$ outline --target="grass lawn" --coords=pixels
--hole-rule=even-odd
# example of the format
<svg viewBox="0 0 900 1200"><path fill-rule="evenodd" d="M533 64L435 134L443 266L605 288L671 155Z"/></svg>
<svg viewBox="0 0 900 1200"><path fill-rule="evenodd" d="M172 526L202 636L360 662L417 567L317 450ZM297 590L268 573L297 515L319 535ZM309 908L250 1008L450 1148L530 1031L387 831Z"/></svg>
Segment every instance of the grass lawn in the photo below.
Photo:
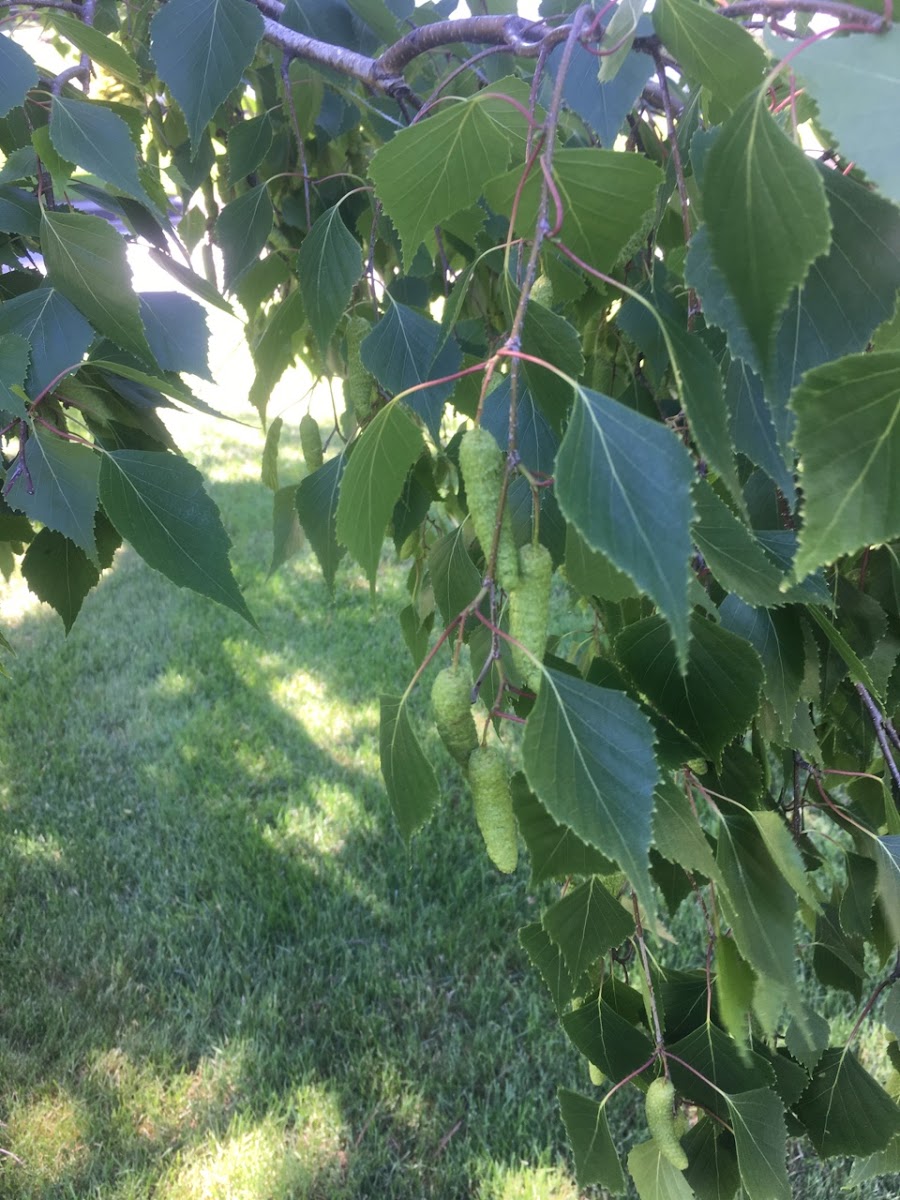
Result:
<svg viewBox="0 0 900 1200"><path fill-rule="evenodd" d="M177 436L206 473L234 542L233 565L262 630L258 634L229 612L170 586L125 549L65 640L60 620L10 584L1 618L17 652L0 684L3 760L0 787L0 1141L0 1199L282 1200L306 1198L572 1200L578 1195L554 1101L558 1084L588 1090L586 1070L557 1027L549 998L517 947L513 932L537 912L526 864L510 879L489 867L456 774L435 740L428 744L444 775L448 800L431 826L406 851L394 826L377 767L378 693L403 689L411 668L394 623L380 619L406 602L402 570L385 567L375 606L357 569L345 562L333 606L308 551L268 581L270 497L258 483L260 436L238 425L179 422ZM799 1155L792 1164L798 1197L836 1196L847 1169L808 1172ZM616 1138L627 1146L638 1109L631 1100L617 1107ZM856 1196L897 1195L882 1182Z"/></svg>

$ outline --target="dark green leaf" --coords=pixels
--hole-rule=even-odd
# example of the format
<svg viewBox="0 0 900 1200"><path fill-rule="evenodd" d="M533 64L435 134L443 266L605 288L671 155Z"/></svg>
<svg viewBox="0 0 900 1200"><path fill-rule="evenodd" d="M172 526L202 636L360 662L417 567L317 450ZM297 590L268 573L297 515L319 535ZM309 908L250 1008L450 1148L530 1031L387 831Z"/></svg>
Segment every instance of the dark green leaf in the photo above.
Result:
<svg viewBox="0 0 900 1200"><path fill-rule="evenodd" d="M523 746L524 768L529 783L548 812L560 823L571 827L576 835L619 863L650 912L653 908L648 869L653 794L659 775L654 755L652 727L637 705L624 694L593 686L573 677L548 669L544 674L538 698L527 723Z"/></svg>
<svg viewBox="0 0 900 1200"><path fill-rule="evenodd" d="M703 1118L682 1138L682 1145L689 1158L689 1166L685 1173L685 1177L692 1188L698 1200L733 1200L740 1183L740 1176L733 1139L714 1121L708 1118Z"/></svg>
<svg viewBox="0 0 900 1200"><path fill-rule="evenodd" d="M602 552L618 568L626 573L655 601L672 626L682 666L687 659L689 602L688 597L688 565L692 550L690 532L693 509L690 495L694 472L688 453L667 428L600 394L579 387L567 431L559 450L556 466L556 493L562 512L592 549Z"/></svg>
<svg viewBox="0 0 900 1200"><path fill-rule="evenodd" d="M373 586L387 526L409 470L422 450L422 435L418 425L400 403L391 403L381 410L356 442L341 484L336 531L338 539L361 565Z"/></svg>
<svg viewBox="0 0 900 1200"><path fill-rule="evenodd" d="M693 531L697 547L721 586L734 594L748 605L773 606L784 604L790 598L779 590L785 575L748 528L717 495L706 481L695 489L694 497L699 520Z"/></svg>
<svg viewBox="0 0 900 1200"><path fill-rule="evenodd" d="M602 146L612 148L629 112L634 108L648 79L655 69L651 56L638 52L629 53L614 79L604 83L599 83L596 57L586 48L577 43L564 81L563 97L567 106L579 115L596 134ZM557 44L548 59L547 68L556 78L564 47Z"/></svg>
<svg viewBox="0 0 900 1200"><path fill-rule="evenodd" d="M21 234L31 237L38 237L40 233L41 206L36 197L30 193L16 188L6 187L0 189L0 231Z"/></svg>
<svg viewBox="0 0 900 1200"><path fill-rule="evenodd" d="M611 874L616 866L591 846L580 840L569 827L557 824L530 789L523 775L517 772L512 781L512 791L517 824L528 849L531 860L533 886L547 879L566 878L570 876L582 877L594 874Z"/></svg>
<svg viewBox="0 0 900 1200"><path fill-rule="evenodd" d="M552 941L539 921L519 929L519 940L533 966L537 969L549 989L558 1013L562 1013L570 1001L573 990L573 983L560 950Z"/></svg>
<svg viewBox="0 0 900 1200"><path fill-rule="evenodd" d="M703 203L714 261L726 279L766 376L771 372L774 328L792 289L802 283L814 259L829 247L831 222L821 177L802 149L789 141L767 110L765 94L753 94L740 104L723 127L707 157L703 180ZM779 221L771 220L769 194L777 179Z"/></svg>
<svg viewBox="0 0 900 1200"><path fill-rule="evenodd" d="M224 256L224 286L226 291L234 291L235 285L245 271L256 262L272 230L273 211L266 184L251 189L225 206L216 222L216 234Z"/></svg>
<svg viewBox="0 0 900 1200"><path fill-rule="evenodd" d="M140 88L141 81L139 68L133 57L119 44L98 29L86 23L78 17L61 12L53 12L50 17L53 25L65 39L91 59L125 82Z"/></svg>
<svg viewBox="0 0 900 1200"><path fill-rule="evenodd" d="M298 258L300 287L309 321L323 354L346 307L362 271L362 254L359 242L349 231L340 216L340 205L335 205L318 218L302 243Z"/></svg>
<svg viewBox="0 0 900 1200"><path fill-rule="evenodd" d="M863 547L890 540L900 532L900 403L900 351L853 355L809 372L792 396L792 406L797 415L796 443L799 451L804 493L804 520L795 567L796 578L801 579L817 567Z"/></svg>
<svg viewBox="0 0 900 1200"><path fill-rule="evenodd" d="M566 524L565 573L567 581L582 595L615 602L638 597L640 593L630 578L616 569L604 555L590 548L572 524Z"/></svg>
<svg viewBox="0 0 900 1200"><path fill-rule="evenodd" d="M627 1186L616 1149L609 1130L605 1109L597 1101L560 1087L558 1094L561 1114L575 1158L578 1187L598 1184L614 1194L622 1194Z"/></svg>
<svg viewBox="0 0 900 1200"><path fill-rule="evenodd" d="M15 41L4 34L0 34L0 117L5 117L10 110L21 105L29 89L36 86L38 82L38 71L29 54Z"/></svg>
<svg viewBox="0 0 900 1200"><path fill-rule="evenodd" d="M739 1047L747 1045L750 1037L750 1020L756 977L755 972L740 954L732 938L719 936L716 942L716 965L715 986L719 1017L723 1026Z"/></svg>
<svg viewBox="0 0 900 1200"><path fill-rule="evenodd" d="M820 1156L825 1157L845 1154L860 1156L873 1154L884 1149L900 1129L900 1108L861 1065L850 1049L831 1048L825 1051L814 1072L808 1088L795 1107L795 1111Z"/></svg>
<svg viewBox="0 0 900 1200"><path fill-rule="evenodd" d="M336 517L342 477L347 462L345 454L341 453L327 460L322 467L304 478L296 490L296 507L300 522L318 560L329 590L333 592L337 566L344 552L336 537Z"/></svg>
<svg viewBox="0 0 900 1200"><path fill-rule="evenodd" d="M143 361L153 361L140 316L138 298L132 290L124 240L105 219L85 214L44 211L42 221L41 244L50 283L75 305L98 331Z"/></svg>
<svg viewBox="0 0 900 1200"><path fill-rule="evenodd" d="M896 944L900 947L900 835L893 834L879 837L875 843L875 859L877 867L877 887L891 934Z"/></svg>
<svg viewBox="0 0 900 1200"><path fill-rule="evenodd" d="M481 576L470 556L465 544L464 527L460 526L452 532L441 537L434 545L428 559L429 572L438 608L447 625L474 599L481 587Z"/></svg>
<svg viewBox="0 0 900 1200"><path fill-rule="evenodd" d="M189 373L212 382L208 362L209 332L204 309L188 296L174 292L142 292L139 297L141 318L154 359L163 371Z"/></svg>
<svg viewBox="0 0 900 1200"><path fill-rule="evenodd" d="M662 780L656 791L653 823L654 843L662 855L688 871L697 871L721 888L725 886L708 841L684 792L671 778Z"/></svg>
<svg viewBox="0 0 900 1200"><path fill-rule="evenodd" d="M219 291L202 276L197 274L191 269L153 246L148 252L153 262L164 270L190 291L212 305L233 316L234 312L230 304Z"/></svg>
<svg viewBox="0 0 900 1200"><path fill-rule="evenodd" d="M16 333L0 333L0 412L4 412L12 416L25 417L26 410L23 398L11 389L23 389L29 366L31 348L27 339Z"/></svg>
<svg viewBox="0 0 900 1200"><path fill-rule="evenodd" d="M94 334L88 322L57 290L47 287L41 287L0 304L0 334L15 333L26 339L31 347L31 367L26 383L26 390L31 400L40 395L49 384L67 369L74 370L82 360Z"/></svg>
<svg viewBox="0 0 900 1200"><path fill-rule="evenodd" d="M82 167L113 187L141 201L152 209L156 206L145 191L138 175L136 148L125 121L104 104L55 96L53 100L49 128L54 147L63 158Z"/></svg>
<svg viewBox="0 0 900 1200"><path fill-rule="evenodd" d="M380 754L381 768L387 790L401 834L407 841L430 817L439 799L439 790L434 770L423 752L409 720L405 697L399 698L383 695L381 699L380 738Z"/></svg>
<svg viewBox="0 0 900 1200"><path fill-rule="evenodd" d="M650 1061L654 1054L654 1046L646 1033L604 1001L594 998L562 1016L561 1023L568 1037L584 1056L613 1081L622 1080Z"/></svg>
<svg viewBox="0 0 900 1200"><path fill-rule="evenodd" d="M744 1051L717 1025L704 1021L688 1035L672 1043L668 1047L672 1054L689 1066L692 1070L672 1058L669 1063L672 1079L679 1094L721 1116L727 1113L727 1097L721 1093L736 1093L770 1085L775 1081L771 1066L760 1055Z"/></svg>
<svg viewBox="0 0 900 1200"><path fill-rule="evenodd" d="M101 572L80 547L58 532L45 528L40 531L28 548L22 561L22 573L32 593L55 609L62 619L67 633L70 631L86 596L99 580Z"/></svg>
<svg viewBox="0 0 900 1200"><path fill-rule="evenodd" d="M716 10L694 0L659 0L653 11L654 28L666 47L691 80L707 87L715 98L732 110L748 92L760 86L766 66L766 57L758 43L736 23L722 18Z"/></svg>
<svg viewBox="0 0 900 1200"><path fill-rule="evenodd" d="M254 624L252 616L233 577L228 558L229 541L216 506L205 492L199 470L177 455L153 451L121 450L103 455L100 470L100 498L109 520L143 559L180 587L187 587L222 604Z"/></svg>
<svg viewBox="0 0 900 1200"><path fill-rule="evenodd" d="M272 122L267 113L257 117L242 121L229 132L227 147L229 178L233 186L256 170L268 152L273 140L273 131Z"/></svg>
<svg viewBox="0 0 900 1200"><path fill-rule="evenodd" d="M653 1140L633 1146L628 1156L628 1168L638 1193L640 1200L693 1200L693 1192L682 1172L675 1167L662 1153L657 1142Z"/></svg>
<svg viewBox="0 0 900 1200"><path fill-rule="evenodd" d="M172 93L185 115L192 143L195 149L205 126L219 106L240 82L243 72L252 60L264 29L263 18L255 7L242 0L168 0L151 21L151 51L160 77Z"/></svg>
<svg viewBox="0 0 900 1200"><path fill-rule="evenodd" d="M48 430L38 425L27 438L24 447L24 467L17 475L15 466L7 473L6 498L10 505L68 538L83 550L92 559L96 558L94 522L98 499L98 474L100 467L97 454L87 447Z"/></svg>
<svg viewBox="0 0 900 1200"><path fill-rule="evenodd" d="M790 1054L811 1073L830 1042L830 1026L828 1021L809 1004L802 1004L789 1023L785 1036L785 1045Z"/></svg>
<svg viewBox="0 0 900 1200"><path fill-rule="evenodd" d="M703 617L695 615L690 622L691 639L686 676L679 675L674 644L667 623L658 617L651 617L628 626L615 641L616 653L639 689L661 713L698 746L707 758L718 761L726 745L747 729L757 710L763 674L759 657L745 641Z"/></svg>
<svg viewBox="0 0 900 1200"><path fill-rule="evenodd" d="M765 697L775 710L785 736L789 737L805 671L805 654L800 617L794 609L777 610L751 607L735 596L728 596L720 607L722 626L750 643L762 662L765 681Z"/></svg>
<svg viewBox="0 0 900 1200"><path fill-rule="evenodd" d="M634 932L634 919L613 897L598 878L593 877L569 892L545 911L542 920L543 927L562 952L572 978L578 981L589 966L611 949L619 945Z"/></svg>
<svg viewBox="0 0 900 1200"><path fill-rule="evenodd" d="M735 1139L742 1186L749 1200L791 1200L792 1193L785 1164L787 1135L783 1106L776 1094L768 1088L759 1088L728 1096L728 1106Z"/></svg>

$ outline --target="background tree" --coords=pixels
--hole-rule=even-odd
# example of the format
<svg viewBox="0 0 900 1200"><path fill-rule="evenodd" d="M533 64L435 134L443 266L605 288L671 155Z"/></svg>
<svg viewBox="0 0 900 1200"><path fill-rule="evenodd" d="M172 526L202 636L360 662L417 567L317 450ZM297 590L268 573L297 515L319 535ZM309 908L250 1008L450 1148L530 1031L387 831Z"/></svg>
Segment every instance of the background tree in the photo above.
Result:
<svg viewBox="0 0 900 1200"><path fill-rule="evenodd" d="M409 568L409 603L397 618L411 661L408 691L381 699L382 774L402 832L410 838L439 803L437 778L417 739L409 701L428 679L439 732L467 772L489 855L510 871L524 839L535 880L561 879L560 898L518 936L549 987L565 1030L593 1066L595 1093L559 1096L581 1181L621 1191L626 1179L606 1124L606 1106L627 1083L647 1092L649 1136L626 1164L641 1196L787 1198L786 1136L806 1136L819 1155L856 1155L859 1178L900 1167L900 767L900 556L900 326L894 316L900 277L900 41L888 5L743 0L718 10L693 0L584 6L545 0L538 20L516 15L514 2L483 0L472 18L453 18L451 0L414 7L411 0L170 0L166 3L0 3L0 239L0 392L4 445L1 561L70 624L123 539L162 573L253 620L228 564L228 539L198 472L177 453L159 410L199 404L181 375L207 372L204 304L242 307L257 371L250 398L264 423L270 390L295 358L344 386L328 438L305 416L298 427L309 472L297 488L278 485L279 418L269 424L261 478L273 490L273 571L293 552L301 525L333 591L347 551L375 584L386 533ZM692 971L666 967L664 914L695 904L706 948ZM807 970L860 1006L853 1037L842 1045L803 997ZM149 242L155 261L193 295L133 291L125 242ZM885 1023L891 1078L875 1080L853 1053L855 1031L869 1019ZM72 64L52 77L15 35L38 12Z"/></svg>

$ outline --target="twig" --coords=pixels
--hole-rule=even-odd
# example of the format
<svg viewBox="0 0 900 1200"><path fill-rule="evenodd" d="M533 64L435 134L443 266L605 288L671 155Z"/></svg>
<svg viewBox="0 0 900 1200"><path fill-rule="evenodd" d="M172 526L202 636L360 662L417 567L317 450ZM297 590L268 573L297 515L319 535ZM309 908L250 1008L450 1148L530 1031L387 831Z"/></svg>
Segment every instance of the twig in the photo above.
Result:
<svg viewBox="0 0 900 1200"><path fill-rule="evenodd" d="M861 698L870 718L887 768L891 776L896 792L900 796L900 770L893 756L885 729L885 719L872 697L864 685L857 683L856 689Z"/></svg>
<svg viewBox="0 0 900 1200"><path fill-rule="evenodd" d="M790 12L803 12L831 16L843 22L858 22L870 25L873 31L886 29L890 19L883 14L873 13L869 10L835 0L760 0L738 0L718 10L722 16L733 18L756 15L779 18Z"/></svg>
<svg viewBox="0 0 900 1200"><path fill-rule="evenodd" d="M636 893L632 891L632 904L635 922L635 936L637 943L645 978L654 1028L657 1051L661 1053L666 1049L660 1020L656 1004L648 958L640 915L639 905ZM666 1066L666 1075L669 1070Z"/></svg>
<svg viewBox="0 0 900 1200"><path fill-rule="evenodd" d="M300 128L290 78L290 70L291 56L286 53L282 56L281 73L283 83L300 165L302 170L305 212L308 231L311 226L310 187L309 171L303 139Z"/></svg>

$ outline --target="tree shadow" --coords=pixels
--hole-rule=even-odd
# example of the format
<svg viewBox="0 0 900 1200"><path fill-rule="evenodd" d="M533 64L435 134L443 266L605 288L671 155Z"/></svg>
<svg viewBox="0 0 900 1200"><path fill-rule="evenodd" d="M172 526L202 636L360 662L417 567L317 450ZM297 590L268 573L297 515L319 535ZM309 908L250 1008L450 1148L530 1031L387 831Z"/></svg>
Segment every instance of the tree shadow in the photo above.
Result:
<svg viewBox="0 0 900 1200"><path fill-rule="evenodd" d="M500 878L488 864L467 809L451 800L407 850L397 833L377 768L377 692L402 690L412 670L398 634L387 635L364 581L348 568L333 607L307 554L267 583L258 530L266 524L257 485L240 482L212 488L234 535L236 571L263 631L260 635L226 611L170 586L125 551L91 597L68 640L47 610L27 612L9 633L17 653L0 688L4 744L0 897L5 927L0 953L0 1069L5 1079L0 1142L23 1159L0 1168L0 1197L201 1195L230 1145L264 1145L257 1195L409 1197L475 1195L487 1163L555 1160L564 1152L554 1088L581 1085L581 1067L556 1025L548 998L518 947L514 932L536 914L524 865L512 879ZM403 604L403 572L386 570L383 606ZM35 1112L51 1126L43 1143L35 1132ZM441 756L451 798L459 783Z"/></svg>

